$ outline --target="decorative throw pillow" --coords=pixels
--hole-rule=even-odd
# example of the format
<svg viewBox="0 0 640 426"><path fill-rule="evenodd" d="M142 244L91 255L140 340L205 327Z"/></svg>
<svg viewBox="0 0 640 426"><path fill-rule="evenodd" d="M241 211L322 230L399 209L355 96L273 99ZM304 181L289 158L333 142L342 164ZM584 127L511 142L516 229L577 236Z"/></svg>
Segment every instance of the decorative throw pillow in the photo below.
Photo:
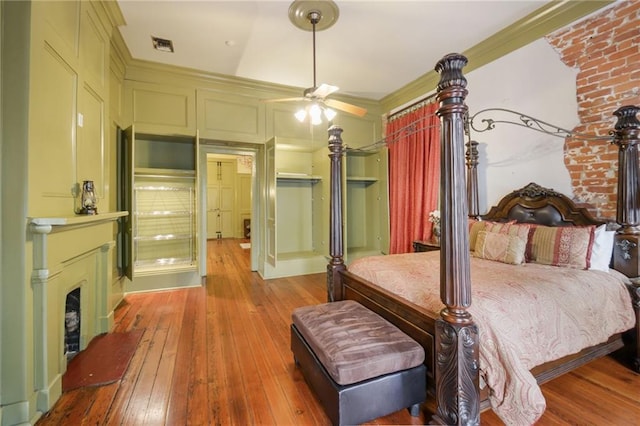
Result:
<svg viewBox="0 0 640 426"><path fill-rule="evenodd" d="M474 256L485 259L497 261L510 264L518 265L524 263L524 258L526 246L526 239L519 236L506 233L491 232L482 230L478 232L476 245L475 247Z"/></svg>
<svg viewBox="0 0 640 426"><path fill-rule="evenodd" d="M469 245L471 252L475 249L477 238L478 233L483 230L494 232L498 232L504 228L505 232L508 228L503 227L506 225L511 225L515 223L515 221L505 222L480 221L473 219L469 219Z"/></svg>
<svg viewBox="0 0 640 426"><path fill-rule="evenodd" d="M615 231L608 231L606 228L606 224L599 226L595 229L594 240L590 261L590 265L589 269L594 270L599 270L609 272L609 269L613 250Z"/></svg>
<svg viewBox="0 0 640 426"><path fill-rule="evenodd" d="M474 250L475 248L478 232L484 229L487 222L470 219L469 222L469 244L470 250Z"/></svg>
<svg viewBox="0 0 640 426"><path fill-rule="evenodd" d="M580 269L589 269L595 230L595 226L582 226L550 227L540 225L535 227L529 238L531 262L550 265Z"/></svg>
<svg viewBox="0 0 640 426"><path fill-rule="evenodd" d="M488 222L484 229L488 232L494 232L504 234L512 235L521 238L525 241L525 246L529 236L530 224L519 224L514 221L509 222Z"/></svg>

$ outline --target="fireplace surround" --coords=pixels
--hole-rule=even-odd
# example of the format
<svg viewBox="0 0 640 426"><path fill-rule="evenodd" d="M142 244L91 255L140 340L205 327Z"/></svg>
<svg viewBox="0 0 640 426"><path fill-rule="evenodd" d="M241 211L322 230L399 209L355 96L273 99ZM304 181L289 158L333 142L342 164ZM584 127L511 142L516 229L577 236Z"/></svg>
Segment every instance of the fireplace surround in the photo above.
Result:
<svg viewBox="0 0 640 426"><path fill-rule="evenodd" d="M43 218L29 218L29 228L33 254L31 278L33 297L34 384L36 389L37 409L42 412L48 411L62 393L62 377L67 367L66 334L67 295L79 293L77 325L77 350L83 350L96 335L109 331L113 323L113 309L111 298L112 274L111 263L115 232L114 223L119 217L126 216L127 212L114 212L95 215L80 215L71 217Z"/></svg>

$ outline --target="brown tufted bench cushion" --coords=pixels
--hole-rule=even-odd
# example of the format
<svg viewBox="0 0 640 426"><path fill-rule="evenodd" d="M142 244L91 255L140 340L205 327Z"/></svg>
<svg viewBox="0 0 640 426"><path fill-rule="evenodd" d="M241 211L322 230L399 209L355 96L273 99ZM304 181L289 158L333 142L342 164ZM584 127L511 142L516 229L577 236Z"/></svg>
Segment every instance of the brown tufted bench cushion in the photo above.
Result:
<svg viewBox="0 0 640 426"><path fill-rule="evenodd" d="M293 322L335 382L342 385L349 384L390 373L415 367L424 362L424 350L418 343L378 315L353 300L343 301L299 308L293 311Z"/></svg>
<svg viewBox="0 0 640 426"><path fill-rule="evenodd" d="M419 405L426 398L426 370L424 366L424 350L419 344L385 319L354 301L347 300L297 308L292 313L292 328L291 344L295 359L307 381L314 390L334 424L352 424L365 422L409 406L413 416L419 415Z"/></svg>

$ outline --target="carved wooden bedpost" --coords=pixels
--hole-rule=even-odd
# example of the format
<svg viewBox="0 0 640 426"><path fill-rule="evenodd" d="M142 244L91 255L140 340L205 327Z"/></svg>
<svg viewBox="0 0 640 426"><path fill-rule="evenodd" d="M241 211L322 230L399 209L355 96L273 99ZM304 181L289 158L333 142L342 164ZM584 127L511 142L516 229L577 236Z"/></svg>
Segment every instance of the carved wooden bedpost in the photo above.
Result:
<svg viewBox="0 0 640 426"><path fill-rule="evenodd" d="M620 226L617 232L615 245L617 254L614 258L614 264L615 268L630 277L636 277L640 276L637 252L638 242L640 234L640 205L638 171L638 145L640 134L640 123L635 116L640 109L634 106L624 106L613 113L618 119L614 129L611 133L614 137L613 143L619 146L618 162L617 205L617 221Z"/></svg>
<svg viewBox="0 0 640 426"><path fill-rule="evenodd" d="M613 261L615 269L622 272L632 279L631 291L636 317L635 338L635 349L632 355L635 370L640 372L640 254L639 250L640 240L640 192L638 147L640 143L640 123L637 118L640 108L635 106L623 106L613 113L618 119L612 134L614 138L614 142L619 148L619 163L617 193L617 221L620 226L615 237Z"/></svg>
<svg viewBox="0 0 640 426"><path fill-rule="evenodd" d="M478 182L477 168L479 160L479 153L477 147L479 142L472 140L466 143L467 150L465 156L466 156L467 176L467 198L469 209L469 217L476 219L480 216L479 209Z"/></svg>
<svg viewBox="0 0 640 426"><path fill-rule="evenodd" d="M330 245L330 260L327 266L327 297L330 302L342 300L342 287L340 280L339 272L345 269L343 257L343 224L342 185L342 167L343 145L341 135L343 129L333 124L329 129L329 139L328 144L330 152L329 156L330 160Z"/></svg>
<svg viewBox="0 0 640 426"><path fill-rule="evenodd" d="M433 421L438 424L455 425L476 425L480 423L479 392L478 329L467 309L471 303L470 260L468 230L468 213L465 178L464 119L468 109L464 101L467 94L466 81L461 70L467 63L467 58L459 54L449 54L439 61L435 68L440 74L437 99L441 103L437 113L441 120L441 177L440 181L441 225L440 274L440 295L445 307L436 323L436 389L438 405Z"/></svg>

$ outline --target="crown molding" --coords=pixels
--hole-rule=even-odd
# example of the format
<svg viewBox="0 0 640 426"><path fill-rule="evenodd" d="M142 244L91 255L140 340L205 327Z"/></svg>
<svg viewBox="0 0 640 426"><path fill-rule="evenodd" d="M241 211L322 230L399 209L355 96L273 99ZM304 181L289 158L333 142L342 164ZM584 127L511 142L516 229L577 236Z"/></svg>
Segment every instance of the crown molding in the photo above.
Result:
<svg viewBox="0 0 640 426"><path fill-rule="evenodd" d="M104 12L104 16L108 19L109 25L104 25L109 29L124 25L126 24L126 22L120 8L115 0L101 0L99 1L94 1L92 2L95 8L100 7L103 12Z"/></svg>
<svg viewBox="0 0 640 426"><path fill-rule="evenodd" d="M560 1L552 1L523 18L467 50L462 53L470 60L464 72L467 73L476 69L555 31L615 2L615 0L564 0ZM384 97L380 101L382 111L390 111L434 91L439 81L439 76L435 70L431 70L412 82Z"/></svg>
<svg viewBox="0 0 640 426"><path fill-rule="evenodd" d="M141 81L160 84L169 84L177 86L196 87L203 90L226 92L233 92L237 95L242 95L255 98L268 99L286 97L302 97L304 88L233 76L227 74L215 73L174 65L163 64L151 61L136 59L129 57L127 61L125 79L133 81ZM380 103L375 100L344 94L337 93L332 95L332 98L359 105L377 113Z"/></svg>

